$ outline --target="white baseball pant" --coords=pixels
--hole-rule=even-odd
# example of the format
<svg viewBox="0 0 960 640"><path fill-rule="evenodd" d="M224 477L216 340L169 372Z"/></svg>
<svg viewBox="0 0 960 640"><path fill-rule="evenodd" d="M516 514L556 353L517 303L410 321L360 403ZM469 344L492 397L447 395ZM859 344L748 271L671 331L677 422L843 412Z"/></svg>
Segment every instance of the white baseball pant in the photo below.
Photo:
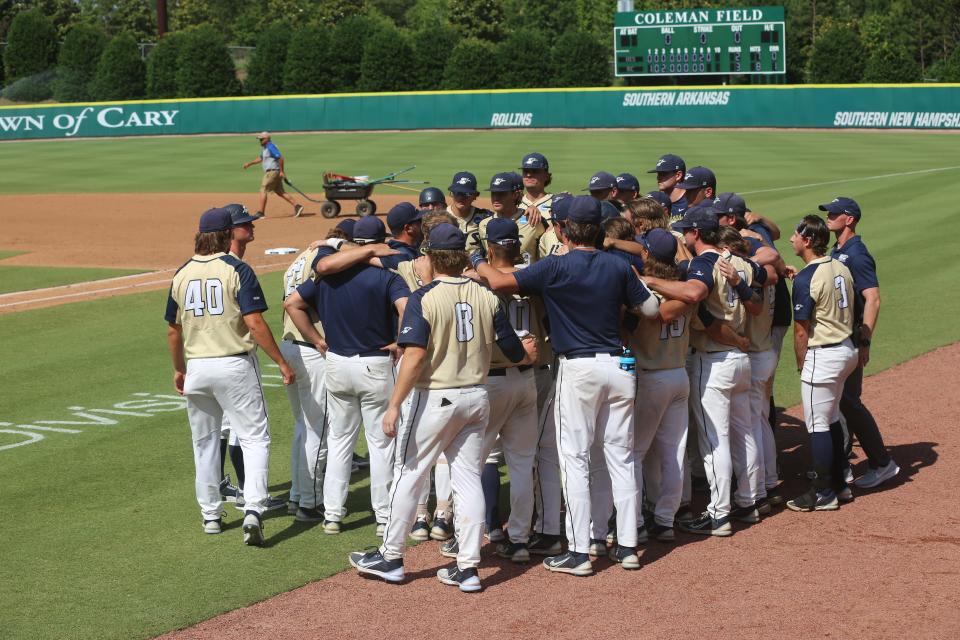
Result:
<svg viewBox="0 0 960 640"><path fill-rule="evenodd" d="M759 452L752 434L749 397L750 383L750 363L747 354L734 350L712 353L697 352L693 361L690 396L692 421L697 430L700 451L711 492L711 500L707 509L711 517L718 519L728 516L731 508L730 493L733 470L736 466L738 485L735 497L738 506L750 506L755 502L754 493L759 485Z"/></svg>
<svg viewBox="0 0 960 640"><path fill-rule="evenodd" d="M296 384L285 386L294 420L294 436L291 446L291 481L290 500L305 508L315 508L323 502L323 473L327 455L326 435L327 427L325 377L326 359L316 348L285 340L279 344L281 352L296 374Z"/></svg>
<svg viewBox="0 0 960 640"><path fill-rule="evenodd" d="M484 436L482 458L486 459L493 452L498 436L501 449L507 465L510 479L510 513L507 530L510 541L524 543L528 542L533 512L533 476L538 437L537 402L537 391L533 370L520 371L515 367L505 369L505 376L488 376L487 387L489 402L489 420Z"/></svg>
<svg viewBox="0 0 960 640"><path fill-rule="evenodd" d="M259 365L255 351L242 355L212 358L196 358L188 360L183 393L187 400L187 412L192 434L195 465L195 492L204 520L215 520L221 518L222 500L219 490L220 476L220 439L222 422L225 415L229 418L232 433L236 436L244 457L245 476L244 493L246 510L262 513L267 499L270 437L266 402L262 391Z"/></svg>
<svg viewBox="0 0 960 640"><path fill-rule="evenodd" d="M751 376L750 403L752 425L756 442L760 443L760 465L761 471L760 498L766 497L766 490L775 488L779 480L777 470L777 449L774 433L769 424L771 386L778 362L778 357L774 348L769 350L749 353Z"/></svg>
<svg viewBox="0 0 960 640"><path fill-rule="evenodd" d="M393 471L393 482L389 494L389 509L384 541L379 551L389 560L402 558L405 550L405 540L415 518L417 491L442 451L447 458L450 466L454 499L457 505L454 523L459 549L457 564L460 569L478 567L485 521L485 504L480 480L483 439L489 416L488 394L484 386L437 390L414 389L410 414L398 430L397 456Z"/></svg>
<svg viewBox="0 0 960 640"><path fill-rule="evenodd" d="M327 393L328 457L323 489L325 518L332 521L341 521L344 516L352 467L352 457L362 421L367 442L370 461L370 481L371 505L378 523L385 523L388 512L388 497L394 459L395 440L382 433L382 422L394 385L395 378L391 356L343 357L328 350L325 377Z"/></svg>
<svg viewBox="0 0 960 640"><path fill-rule="evenodd" d="M637 372L637 393L635 407L635 452L638 490L646 489L647 501L655 505L654 513L657 524L672 527L682 499L689 411L688 407L689 381L686 370L681 368ZM642 514L638 521L638 527L643 525Z"/></svg>
<svg viewBox="0 0 960 640"><path fill-rule="evenodd" d="M591 454L605 462L612 486L613 501L616 508L619 543L627 547L636 547L638 499L633 448L633 408L636 390L634 373L619 369L618 357L607 354L597 354L588 358L560 359L554 408L564 497L567 505L566 530L570 549L579 553L589 552L591 525Z"/></svg>
<svg viewBox="0 0 960 640"><path fill-rule="evenodd" d="M807 433L830 432L829 424L840 421L839 404L845 381L858 365L858 353L849 338L836 347L808 348L801 373L801 396Z"/></svg>

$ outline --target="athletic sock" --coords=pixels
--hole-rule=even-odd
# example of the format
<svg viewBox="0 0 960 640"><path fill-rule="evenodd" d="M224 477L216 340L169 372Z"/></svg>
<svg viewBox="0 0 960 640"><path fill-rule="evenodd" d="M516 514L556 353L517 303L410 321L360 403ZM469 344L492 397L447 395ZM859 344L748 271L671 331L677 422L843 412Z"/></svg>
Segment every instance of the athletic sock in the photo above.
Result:
<svg viewBox="0 0 960 640"><path fill-rule="evenodd" d="M237 486L242 489L244 485L245 477L243 456L241 447L238 445L231 445L229 448L229 453L232 465L235 471L237 478Z"/></svg>
<svg viewBox="0 0 960 640"><path fill-rule="evenodd" d="M220 438L220 478L222 482L225 478L225 462L228 442L226 438Z"/></svg>
<svg viewBox="0 0 960 640"><path fill-rule="evenodd" d="M498 464L486 463L483 468L481 475L481 481L486 507L486 524L491 529L501 526L498 512L500 485L500 478Z"/></svg>
<svg viewBox="0 0 960 640"><path fill-rule="evenodd" d="M831 479L830 477L834 462L834 448L830 432L816 432L811 435L811 449L813 461L813 468L816 475L813 482L813 486L819 491L831 489Z"/></svg>

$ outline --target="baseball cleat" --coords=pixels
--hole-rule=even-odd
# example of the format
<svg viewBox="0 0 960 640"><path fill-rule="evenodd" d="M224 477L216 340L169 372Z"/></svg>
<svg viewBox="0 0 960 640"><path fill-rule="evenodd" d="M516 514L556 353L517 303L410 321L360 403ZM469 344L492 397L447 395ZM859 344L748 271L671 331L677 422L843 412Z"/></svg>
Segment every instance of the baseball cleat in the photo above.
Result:
<svg viewBox="0 0 960 640"><path fill-rule="evenodd" d="M203 520L203 529L204 533L209 534L220 534L222 531L222 525L220 518L212 520Z"/></svg>
<svg viewBox="0 0 960 640"><path fill-rule="evenodd" d="M485 537L486 537L493 543L499 543L503 542L507 540L506 534L505 534L503 529L499 527L494 528L490 529L485 533Z"/></svg>
<svg viewBox="0 0 960 640"><path fill-rule="evenodd" d="M650 529L649 535L661 542L671 542L675 541L675 535L674 528L658 524L654 524Z"/></svg>
<svg viewBox="0 0 960 640"><path fill-rule="evenodd" d="M773 488L766 488L767 497L766 499L769 505L774 506L778 506L784 503L783 497L778 486Z"/></svg>
<svg viewBox="0 0 960 640"><path fill-rule="evenodd" d="M841 490L836 492L837 498L840 503L846 503L854 501L854 496L851 488L848 485Z"/></svg>
<svg viewBox="0 0 960 640"><path fill-rule="evenodd" d="M429 534L431 539L438 541L443 541L448 540L454 535L454 528L452 518L446 515L445 512L438 512L435 516L433 524Z"/></svg>
<svg viewBox="0 0 960 640"><path fill-rule="evenodd" d="M497 545L496 552L498 556L508 559L515 563L525 563L530 561L530 553L525 543L505 541Z"/></svg>
<svg viewBox="0 0 960 640"><path fill-rule="evenodd" d="M295 519L300 522L322 522L324 519L324 511L322 506L313 508L305 507L299 507L296 512Z"/></svg>
<svg viewBox="0 0 960 640"><path fill-rule="evenodd" d="M764 516L769 515L772 511L771 503L767 497L764 497L756 501L755 506L757 510L759 515Z"/></svg>
<svg viewBox="0 0 960 640"><path fill-rule="evenodd" d="M452 538L440 545L440 554L445 557L452 558L457 558L459 551L459 545L456 538Z"/></svg>
<svg viewBox="0 0 960 640"><path fill-rule="evenodd" d="M362 575L375 576L392 583L398 583L404 581L404 574L403 559L386 560L378 550L367 552L351 552L348 557L350 563Z"/></svg>
<svg viewBox="0 0 960 640"><path fill-rule="evenodd" d="M298 204L295 206L294 213L294 217L300 217L304 210L304 209L303 205Z"/></svg>
<svg viewBox="0 0 960 640"><path fill-rule="evenodd" d="M837 496L832 490L821 492L817 492L812 489L807 492L791 500L787 501L786 506L791 510L801 512L838 510L839 506Z"/></svg>
<svg viewBox="0 0 960 640"><path fill-rule="evenodd" d="M243 543L250 546L262 546L264 542L263 530L260 516L255 512L250 511L246 513L242 524L243 536Z"/></svg>
<svg viewBox="0 0 960 640"><path fill-rule="evenodd" d="M377 537L383 538L385 534L386 528L386 523L377 523L375 531Z"/></svg>
<svg viewBox="0 0 960 640"><path fill-rule="evenodd" d="M588 552L589 555L595 557L601 557L607 554L607 545L605 540L601 539L591 539Z"/></svg>
<svg viewBox="0 0 960 640"><path fill-rule="evenodd" d="M886 466L876 469L871 469L865 474L853 482L857 487L864 489L873 488L894 477L899 474L900 469L892 458Z"/></svg>
<svg viewBox="0 0 960 640"><path fill-rule="evenodd" d="M415 521L411 530L410 537L415 540L422 541L427 541L430 537L430 527L428 521L428 517L425 515L419 515Z"/></svg>
<svg viewBox="0 0 960 640"><path fill-rule="evenodd" d="M335 535L341 533L341 523L338 521L324 520L323 525L324 533L330 535Z"/></svg>
<svg viewBox="0 0 960 640"><path fill-rule="evenodd" d="M535 534L529 541L527 546L529 553L533 555L550 556L558 555L562 553L562 545L558 535L547 534Z"/></svg>
<svg viewBox="0 0 960 640"><path fill-rule="evenodd" d="M695 520L697 518L692 511L688 506L681 506L676 515L675 520L677 524L681 525L689 523Z"/></svg>
<svg viewBox="0 0 960 640"><path fill-rule="evenodd" d="M852 467L848 463L844 468L843 476L844 482L848 484L852 484L855 482L854 480Z"/></svg>
<svg viewBox="0 0 960 640"><path fill-rule="evenodd" d="M740 522L751 524L759 523L761 519L755 504L750 505L745 507L737 506L732 509L730 513L730 517Z"/></svg>
<svg viewBox="0 0 960 640"><path fill-rule="evenodd" d="M220 483L219 488L222 500L229 502L236 502L237 497L240 492L238 488L231 483L231 479L229 475L226 475Z"/></svg>
<svg viewBox="0 0 960 640"><path fill-rule="evenodd" d="M299 508L298 501L291 500L287 502L287 514L295 516Z"/></svg>
<svg viewBox="0 0 960 640"><path fill-rule="evenodd" d="M701 516L688 523L683 523L680 525L683 530L689 533L726 537L732 535L733 531L728 516L718 519L712 518L708 512L704 512Z"/></svg>
<svg viewBox="0 0 960 640"><path fill-rule="evenodd" d="M461 570L455 564L453 567L443 568L437 571L437 576L440 582L447 585L456 586L463 592L476 592L482 589L478 573L476 568L470 568Z"/></svg>
<svg viewBox="0 0 960 640"><path fill-rule="evenodd" d="M648 534L646 526L640 526L637 530L637 544L645 544L648 540Z"/></svg>
<svg viewBox="0 0 960 640"><path fill-rule="evenodd" d="M361 456L358 454L354 453L352 458L352 462L360 468L366 468L370 466L369 458Z"/></svg>
<svg viewBox="0 0 960 640"><path fill-rule="evenodd" d="M546 558L543 562L543 566L549 570L555 572L566 573L577 576L587 576L593 573L592 565L588 555L584 553L577 553L572 551L568 551L560 555Z"/></svg>
<svg viewBox="0 0 960 640"><path fill-rule="evenodd" d="M268 495L264 505L264 511L270 511L277 510L285 508L287 505L287 501L281 498L273 497Z"/></svg>
<svg viewBox="0 0 960 640"><path fill-rule="evenodd" d="M610 549L608 556L610 560L621 565L624 569L631 570L635 570L640 568L640 561L635 549L630 547L618 546Z"/></svg>

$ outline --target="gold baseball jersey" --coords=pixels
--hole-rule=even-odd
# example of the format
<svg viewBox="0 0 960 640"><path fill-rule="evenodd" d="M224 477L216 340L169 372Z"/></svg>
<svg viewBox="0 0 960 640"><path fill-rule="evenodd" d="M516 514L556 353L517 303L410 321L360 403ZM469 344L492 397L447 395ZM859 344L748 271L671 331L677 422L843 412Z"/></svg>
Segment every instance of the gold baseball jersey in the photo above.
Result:
<svg viewBox="0 0 960 640"><path fill-rule="evenodd" d="M776 287L771 285L762 287L761 292L763 299L763 311L758 315L748 314L745 335L750 341L749 352L762 352L773 348L772 330L776 297Z"/></svg>
<svg viewBox="0 0 960 640"><path fill-rule="evenodd" d="M520 204L520 210L525 210L531 207L536 207L540 212L542 218L549 221L552 217L551 209L554 195L549 193L545 193L540 197L534 200L525 191Z"/></svg>
<svg viewBox="0 0 960 640"><path fill-rule="evenodd" d="M526 214L522 211L518 211L511 217L518 225L520 241L520 253L524 265L530 265L539 259L538 243L545 230L542 222L535 227L530 224ZM492 216L479 221L479 234L484 250L487 250L487 227Z"/></svg>
<svg viewBox="0 0 960 640"><path fill-rule="evenodd" d="M538 250L540 258L550 255L555 255L563 245L556 233L554 225L551 224L550 228L543 233L540 238L538 244Z"/></svg>
<svg viewBox="0 0 960 640"><path fill-rule="evenodd" d="M836 344L844 341L852 335L854 324L853 310L854 300L853 278L851 272L844 264L833 258L826 256L811 261L795 276L793 286L794 320L810 320L808 346L812 347Z"/></svg>
<svg viewBox="0 0 960 640"><path fill-rule="evenodd" d="M284 300L313 274L311 267L317 255L319 248L312 249L308 248L299 255L285 272L283 278L283 296ZM304 342L304 338L284 309L282 316L283 324L282 339ZM308 313L314 326L321 336L324 336L324 331L318 316L313 308L309 308Z"/></svg>
<svg viewBox="0 0 960 640"><path fill-rule="evenodd" d="M690 337L690 327L693 314L693 307L689 305L684 313L666 324L658 319L641 319L636 329L631 333L630 343L635 355L637 368L641 370L661 370L685 367ZM653 292L660 302L664 302L664 297L657 293Z"/></svg>
<svg viewBox="0 0 960 640"><path fill-rule="evenodd" d="M530 335L534 336L538 342L538 350L542 351L545 347L544 339L546 335L543 322L545 315L545 311L539 297L535 296L515 294L496 294L501 301L506 312L507 317L518 337L522 339ZM491 361L491 368L506 368L516 366L516 364L509 360L499 347L495 345ZM543 362L543 353L541 352L539 361Z"/></svg>
<svg viewBox="0 0 960 640"><path fill-rule="evenodd" d="M708 286L709 294L700 304L702 311L719 320L725 321L733 331L741 335L745 333L748 313L733 288L719 270L718 261L725 258L713 251L709 251L691 260L686 278L699 280ZM731 254L729 260L749 286L756 282L761 285L766 280L766 272L756 264ZM707 336L700 323L695 321L689 343L699 351L714 352L730 350L734 347L716 342Z"/></svg>
<svg viewBox="0 0 960 640"><path fill-rule="evenodd" d="M256 346L243 318L247 314L266 311L268 307L260 284L251 267L231 254L223 252L204 256L196 255L179 269L173 279L169 293L165 318L168 323L182 325L184 351L186 359L229 356L249 352Z"/></svg>
<svg viewBox="0 0 960 640"><path fill-rule="evenodd" d="M425 284L421 276L416 269L415 260L407 260L397 264L396 268L391 270L396 273L404 280L411 292L421 287Z"/></svg>
<svg viewBox="0 0 960 640"><path fill-rule="evenodd" d="M454 210L452 205L448 205L446 211L456 218L459 228L467 237L466 252L471 253L481 247L481 243L479 227L482 220L491 217L492 213L488 210L471 207L470 214L466 217L462 217Z"/></svg>
<svg viewBox="0 0 960 640"><path fill-rule="evenodd" d="M503 352L512 363L524 360L525 352L516 333L509 322L501 300L488 289L466 277L441 276L414 292L408 299L397 343L401 346L421 346L427 350L427 362L414 387L421 389L443 389L485 384L490 366L493 343L497 342Z"/></svg>

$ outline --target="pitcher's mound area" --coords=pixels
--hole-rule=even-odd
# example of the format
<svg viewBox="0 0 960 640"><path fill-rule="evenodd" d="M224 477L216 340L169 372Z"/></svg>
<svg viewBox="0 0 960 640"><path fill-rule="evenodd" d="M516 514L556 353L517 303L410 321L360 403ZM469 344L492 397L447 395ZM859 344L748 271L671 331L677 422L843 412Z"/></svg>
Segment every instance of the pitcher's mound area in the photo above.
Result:
<svg viewBox="0 0 960 640"><path fill-rule="evenodd" d="M596 640L610 638L688 639L753 638L956 638L960 633L960 517L957 506L960 398L953 390L960 364L960 344L938 350L866 380L864 399L875 415L902 473L876 491L857 491L855 501L835 512L797 513L779 509L756 526L740 525L731 539L703 539L678 532L676 544L650 542L643 546L641 570L628 572L604 559L593 563L598 573L585 579L549 573L536 562L520 568L496 557L487 544L481 569L485 592L467 595L436 581L435 570L448 564L432 541L411 549L406 558L407 583L397 586L358 577L352 570L167 636L171 638L371 638L518 638ZM791 497L805 488L801 477L808 454L798 407L783 416L778 436L785 496ZM862 453L854 466L857 477L867 469Z"/></svg>

